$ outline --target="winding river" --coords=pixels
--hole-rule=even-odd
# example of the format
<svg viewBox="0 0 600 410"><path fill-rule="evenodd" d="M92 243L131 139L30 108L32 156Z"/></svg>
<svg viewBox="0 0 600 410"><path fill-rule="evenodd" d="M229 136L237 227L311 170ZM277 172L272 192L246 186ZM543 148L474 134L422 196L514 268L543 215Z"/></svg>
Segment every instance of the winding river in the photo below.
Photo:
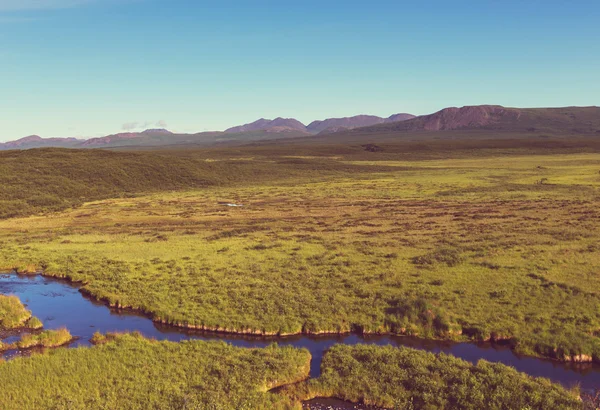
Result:
<svg viewBox="0 0 600 410"><path fill-rule="evenodd" d="M20 276L13 274L0 274L0 294L15 294L43 323L45 329L54 329L66 326L72 334L79 338L69 347L88 346L94 332L138 331L147 337L163 340L180 341L185 339L220 340L242 347L264 347L274 342L307 349L312 353L311 377L318 377L323 353L334 344L368 344L404 346L435 352L444 352L474 363L481 358L493 362L499 362L513 367L532 376L542 376L568 387L579 384L583 390L591 390L600 387L600 366L587 364L583 365L567 364L534 358L518 356L509 349L488 344L456 343L429 341L407 337L346 335L342 336L298 336L282 338L270 338L224 335L185 330L155 323L146 317L131 311L117 311L84 296L79 292L79 288L66 281L39 276ZM10 358L21 353L17 351L8 351L2 355ZM332 403L319 408L341 408Z"/></svg>

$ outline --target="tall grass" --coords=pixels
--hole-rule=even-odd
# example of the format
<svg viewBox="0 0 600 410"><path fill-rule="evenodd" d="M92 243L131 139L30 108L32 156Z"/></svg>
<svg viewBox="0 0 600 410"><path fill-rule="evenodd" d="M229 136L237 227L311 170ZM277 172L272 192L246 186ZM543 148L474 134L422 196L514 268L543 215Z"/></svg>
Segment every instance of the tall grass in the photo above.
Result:
<svg viewBox="0 0 600 410"><path fill-rule="evenodd" d="M435 354L412 349L363 345L350 346L337 344L325 354L321 368L322 373L319 378L283 389L281 393L295 399L307 400L316 397L333 397L357 403L364 403L382 408L397 409L493 410L514 409L584 409L577 392L567 391L545 379L530 377L502 364L493 364L481 360L476 366L446 354Z"/></svg>
<svg viewBox="0 0 600 410"><path fill-rule="evenodd" d="M209 409L263 409L290 408L294 405L288 398L270 393L269 389L303 380L308 377L310 358L308 351L287 347L272 346L264 349L250 349L238 348L219 342L186 341L181 343L149 341L136 334L113 337L110 342L90 348L60 349L27 358L19 358L0 364L0 408L6 410L67 408L72 409Z"/></svg>
<svg viewBox="0 0 600 410"><path fill-rule="evenodd" d="M24 307L18 297L14 296L0 295L0 330L7 330L22 327L26 327L38 328L40 324L39 320L36 318L32 318L31 312Z"/></svg>
<svg viewBox="0 0 600 410"><path fill-rule="evenodd" d="M14 344L17 349L28 349L36 347L51 348L60 347L72 341L72 337L69 331L65 327L57 330L47 330L40 333L25 334L21 336L20 340Z"/></svg>

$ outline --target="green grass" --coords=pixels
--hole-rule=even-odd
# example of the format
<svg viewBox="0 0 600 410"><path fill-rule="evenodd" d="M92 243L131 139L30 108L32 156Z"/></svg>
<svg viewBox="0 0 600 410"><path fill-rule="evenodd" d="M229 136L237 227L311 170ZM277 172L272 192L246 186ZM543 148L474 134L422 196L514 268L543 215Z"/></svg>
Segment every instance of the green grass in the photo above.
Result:
<svg viewBox="0 0 600 410"><path fill-rule="evenodd" d="M9 296L0 294L0 351L16 348L27 348L35 346L53 347L64 344L64 342L54 346L52 342L62 338L64 335L59 332L49 331L36 334L26 334L22 336L21 341L13 344L5 343L1 341L5 334L9 335L11 330L23 329L38 330L42 328L43 324L37 317L33 317L31 312L25 308L17 296ZM68 339L71 339L70 334Z"/></svg>
<svg viewBox="0 0 600 410"><path fill-rule="evenodd" d="M73 338L68 330L64 328L56 330L48 330L38 333L23 334L20 339L13 346L19 349L29 349L38 347L45 348L53 348L62 346L71 342Z"/></svg>
<svg viewBox="0 0 600 410"><path fill-rule="evenodd" d="M19 328L39 329L43 326L41 322L38 318L32 316L30 311L26 309L17 296L12 296L0 295L0 331L4 331Z"/></svg>
<svg viewBox="0 0 600 410"><path fill-rule="evenodd" d="M26 358L17 358L0 364L0 409L87 409L108 408L131 409L163 408L200 409L283 409L300 408L300 402L317 397L334 397L357 403L361 402L387 408L418 409L582 409L576 391L568 391L544 379L532 378L504 365L481 361L475 366L449 355L429 353L407 348L336 345L325 354L319 378L308 380L310 354L307 350L273 345L263 349L237 348L222 342L187 341L177 343L148 340L137 334L95 334L93 348L60 349Z"/></svg>
<svg viewBox="0 0 600 410"><path fill-rule="evenodd" d="M180 343L151 341L134 334L112 337L112 341L89 348L59 349L46 354L11 360L0 364L0 406L3 410L40 409L201 409L267 409L290 408L294 405L288 398L268 392L274 388L308 378L310 358L308 351L287 347L272 346L264 349L252 349L236 348L221 342L186 341Z"/></svg>
<svg viewBox="0 0 600 410"><path fill-rule="evenodd" d="M0 221L0 268L27 271L44 269L46 273L84 282L83 290L116 306L138 308L158 320L176 325L222 331L267 334L341 332L398 333L438 339L503 341L522 353L564 360L600 360L600 256L600 212L597 207L600 184L600 155L592 152L557 154L554 148L532 156L530 149L490 148L472 152L468 149L443 155L438 149L412 158L385 146L382 153L367 153L355 147L340 149L335 156L331 148L315 147L312 157L305 151L266 156L266 146L226 151L156 154L230 167L240 173L239 182L193 190L151 193L133 198L117 198L91 202L65 212ZM244 208L229 208L218 204L222 201L244 204Z"/></svg>
<svg viewBox="0 0 600 410"><path fill-rule="evenodd" d="M402 348L361 345L354 346L336 345L325 354L321 368L322 374L319 378L282 389L281 394L288 395L296 400L307 400L317 397L333 397L356 403L364 403L390 409L454 410L549 409L583 409L577 392L569 392L545 379L530 377L504 365L481 361L475 365L445 354L435 354L407 348Z"/></svg>

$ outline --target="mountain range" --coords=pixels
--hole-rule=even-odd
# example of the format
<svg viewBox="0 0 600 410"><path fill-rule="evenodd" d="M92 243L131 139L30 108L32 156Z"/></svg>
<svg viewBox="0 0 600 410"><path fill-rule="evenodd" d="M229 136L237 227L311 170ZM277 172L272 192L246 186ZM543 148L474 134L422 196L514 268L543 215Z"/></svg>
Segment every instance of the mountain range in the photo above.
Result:
<svg viewBox="0 0 600 410"><path fill-rule="evenodd" d="M310 137L325 140L356 139L357 136L372 139L384 134L387 138L400 138L407 134L425 132L441 133L462 130L478 130L482 135L486 133L514 133L562 135L587 135L600 136L600 107L528 108L510 108L494 105L479 105L481 106L450 107L429 115L417 116L409 114L398 114L385 118L368 115L312 121L308 126L293 118L260 119L254 122L230 128L222 132L217 131L192 134L177 134L164 129L151 129L140 132L131 132L115 134L86 140L73 138L45 138L35 135L0 144L0 150L40 148L45 147L85 148L144 147L173 146L185 144L207 145L227 143L244 143L258 141L280 139L295 139Z"/></svg>
<svg viewBox="0 0 600 410"><path fill-rule="evenodd" d="M303 132L309 134L314 134L335 132L385 123L404 121L415 118L417 116L402 113L393 115L387 118L369 115L359 115L351 117L335 118L313 121L307 127L296 119L290 118L277 118L274 120L268 120L263 118L251 123L227 129L224 133L236 133L254 131L281 132Z"/></svg>

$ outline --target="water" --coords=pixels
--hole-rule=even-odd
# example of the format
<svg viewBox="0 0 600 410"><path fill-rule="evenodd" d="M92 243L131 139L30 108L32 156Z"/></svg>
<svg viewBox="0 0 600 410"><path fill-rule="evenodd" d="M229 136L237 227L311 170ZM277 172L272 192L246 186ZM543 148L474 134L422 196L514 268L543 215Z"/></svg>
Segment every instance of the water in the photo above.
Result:
<svg viewBox="0 0 600 410"><path fill-rule="evenodd" d="M542 376L568 387L578 384L585 390L591 390L600 387L600 366L568 364L516 355L510 349L487 344L453 343L430 341L407 337L347 335L343 336L299 336L283 338L270 338L235 336L198 332L157 324L146 317L131 311L117 311L83 296L77 288L65 281L37 276L24 277L11 274L0 275L0 294L15 294L43 323L45 329L55 329L66 326L78 339L72 343L71 347L91 345L89 341L94 332L138 331L147 337L163 340L180 341L185 339L220 340L242 347L264 347L274 342L308 349L312 353L311 377L319 377L322 357L325 351L335 344L342 343L351 345L360 343L382 345L405 346L437 353L444 352L474 363L481 359L505 364L533 376ZM20 352L4 352L5 356L14 356ZM330 408L343 408L331 404Z"/></svg>

